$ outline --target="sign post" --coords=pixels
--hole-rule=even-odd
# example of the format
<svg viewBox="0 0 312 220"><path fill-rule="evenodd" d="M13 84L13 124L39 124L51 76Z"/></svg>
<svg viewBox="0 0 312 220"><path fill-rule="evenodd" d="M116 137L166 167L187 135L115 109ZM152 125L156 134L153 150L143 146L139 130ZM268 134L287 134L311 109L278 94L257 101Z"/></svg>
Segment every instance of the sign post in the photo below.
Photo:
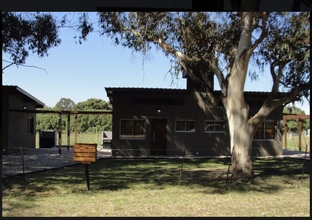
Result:
<svg viewBox="0 0 312 220"><path fill-rule="evenodd" d="M88 165L92 163L90 162L96 162L97 156L97 144L83 143L75 143L74 146L74 153L73 157L74 161L80 162L83 164L85 164L85 171L86 177L87 189L90 190L89 173L88 169Z"/></svg>

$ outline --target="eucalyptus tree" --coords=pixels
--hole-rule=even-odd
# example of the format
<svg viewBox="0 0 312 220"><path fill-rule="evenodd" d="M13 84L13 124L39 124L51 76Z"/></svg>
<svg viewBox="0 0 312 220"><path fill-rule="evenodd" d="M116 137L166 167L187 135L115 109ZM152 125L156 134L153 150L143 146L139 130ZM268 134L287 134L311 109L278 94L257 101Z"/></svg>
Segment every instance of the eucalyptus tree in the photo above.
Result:
<svg viewBox="0 0 312 220"><path fill-rule="evenodd" d="M187 12L98 12L99 35L110 37L116 45L120 45L141 53L145 55L154 47L162 51L172 62L172 68L175 74L184 73L193 80L205 80L205 91L208 96L207 105L216 105L220 99L225 109L229 124L230 140L231 146L235 146L232 159L233 177L237 179L253 177L252 150L252 140L257 128L275 108L309 96L310 80L310 12L304 12L271 12L243 12L221 13ZM249 116L249 107L244 98L244 86L248 75L255 78L263 71L267 65L269 69L269 75L272 80L270 95L264 100L261 107L256 114ZM93 31L94 27L84 15L81 19L80 29L81 33L80 39L86 39L89 33ZM220 97L216 97L213 92L211 77L204 76L216 76L221 92ZM279 96L282 91L284 96Z"/></svg>

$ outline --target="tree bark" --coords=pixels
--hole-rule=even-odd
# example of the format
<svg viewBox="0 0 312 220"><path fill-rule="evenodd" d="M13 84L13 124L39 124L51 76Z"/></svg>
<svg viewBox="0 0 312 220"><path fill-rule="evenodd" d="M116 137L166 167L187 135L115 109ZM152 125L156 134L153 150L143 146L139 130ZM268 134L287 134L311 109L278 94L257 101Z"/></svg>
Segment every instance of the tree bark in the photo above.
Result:
<svg viewBox="0 0 312 220"><path fill-rule="evenodd" d="M229 125L229 129L231 140L230 139L232 157L231 161L232 167L232 179L239 179L252 178L254 173L253 169L252 158L252 146L253 130L250 125L248 119L249 107L247 103L245 103L244 98L240 97L239 101L232 96L227 97L225 107Z"/></svg>
<svg viewBox="0 0 312 220"><path fill-rule="evenodd" d="M223 102L226 112L229 124L229 128L231 140L232 166L232 171L233 173L232 178L236 179L251 178L253 175L252 152L252 141L253 133L248 122L249 110L249 105L245 102L244 95L244 86L246 78L250 56L251 55L249 51L251 42L252 20L253 19L251 13L242 13L242 31L232 71L227 78L228 84L226 96L223 98Z"/></svg>

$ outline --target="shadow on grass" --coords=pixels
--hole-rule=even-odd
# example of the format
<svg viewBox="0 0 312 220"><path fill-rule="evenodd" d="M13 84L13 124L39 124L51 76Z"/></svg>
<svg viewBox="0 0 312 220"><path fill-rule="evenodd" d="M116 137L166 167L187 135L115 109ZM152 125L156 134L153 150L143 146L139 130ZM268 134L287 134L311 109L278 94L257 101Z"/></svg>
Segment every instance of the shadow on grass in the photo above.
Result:
<svg viewBox="0 0 312 220"><path fill-rule="evenodd" d="M232 191L244 192L255 191L267 193L273 193L283 189L284 184L300 183L298 179L301 175L304 161L291 158L267 159L258 159L254 160L255 178L246 182L240 182L229 180L226 184L229 159L185 159L183 165L181 159L110 159L101 159L94 163L89 165L89 170L90 184L91 188L90 193L94 193L105 190L112 191L124 189L135 188L163 189L169 186L180 186L192 188L198 188L201 192L208 193L217 193L222 194ZM10 177L5 180L10 187L18 191L18 190L30 196L37 195L41 192L64 193L86 193L86 184L85 165L81 164L75 165L52 170L32 173L26 175L26 184L23 176ZM310 178L310 161L306 161L304 167L305 178ZM4 196L9 194L13 190L2 190Z"/></svg>

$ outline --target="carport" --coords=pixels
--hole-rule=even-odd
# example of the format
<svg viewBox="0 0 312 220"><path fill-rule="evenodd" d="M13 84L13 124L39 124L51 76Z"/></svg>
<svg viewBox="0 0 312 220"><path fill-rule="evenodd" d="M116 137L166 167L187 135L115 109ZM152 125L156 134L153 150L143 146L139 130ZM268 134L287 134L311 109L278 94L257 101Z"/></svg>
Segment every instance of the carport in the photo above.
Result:
<svg viewBox="0 0 312 220"><path fill-rule="evenodd" d="M67 148L69 151L70 141L70 117L71 115L75 115L75 124L74 131L75 139L75 143L77 143L78 131L78 115L81 114L112 114L112 111L82 111L62 110L39 110L19 109L12 109L9 111L15 112L30 113L51 114L58 114L58 120L59 124L58 131L59 137L58 139L59 153L61 156L62 142L62 115L67 115Z"/></svg>
<svg viewBox="0 0 312 220"><path fill-rule="evenodd" d="M287 125L287 121L293 120L298 121L298 131L299 147L300 152L301 150L302 145L301 143L302 125L303 120L310 119L310 115L294 114L285 114L283 115L284 127L284 148L287 148L287 133L288 129Z"/></svg>

